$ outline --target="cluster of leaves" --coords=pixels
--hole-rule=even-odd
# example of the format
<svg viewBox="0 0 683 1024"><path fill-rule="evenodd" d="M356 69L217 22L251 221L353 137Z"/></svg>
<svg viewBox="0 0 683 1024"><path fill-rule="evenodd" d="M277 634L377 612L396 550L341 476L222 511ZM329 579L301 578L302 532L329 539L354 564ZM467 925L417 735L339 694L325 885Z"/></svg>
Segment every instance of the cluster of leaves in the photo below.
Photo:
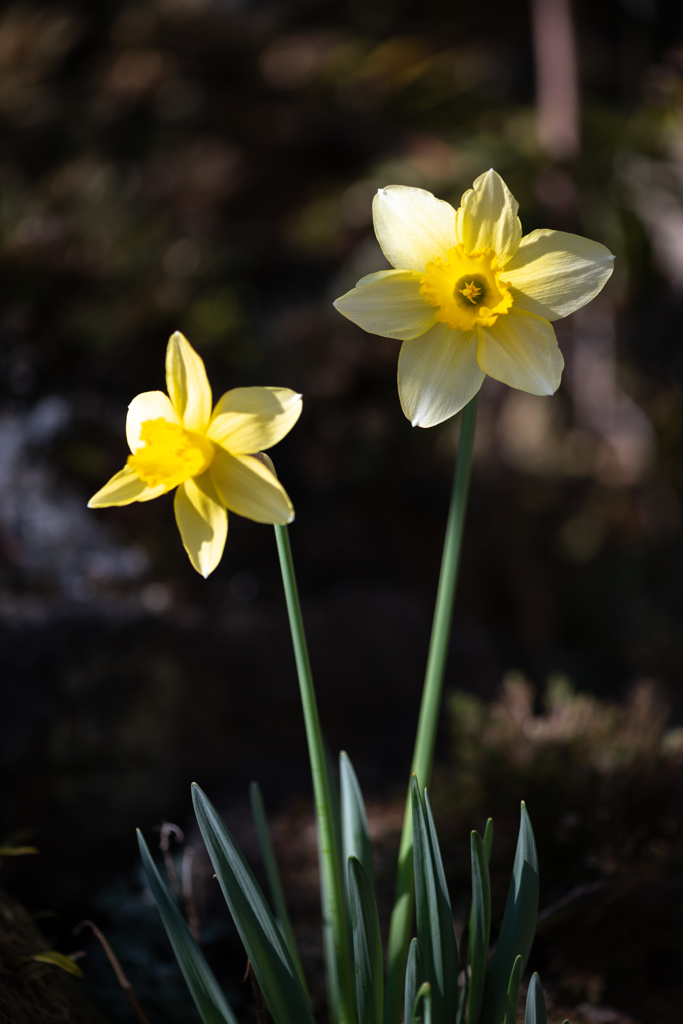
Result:
<svg viewBox="0 0 683 1024"><path fill-rule="evenodd" d="M494 954L490 961L491 900L489 866L494 826L489 818L483 839L475 830L471 837L472 900L467 955L459 954L449 893L436 830L426 790L422 796L415 775L411 785L417 935L411 943L405 975L404 1020L410 1024L501 1024L515 1024L521 976L531 949L537 922L539 890L536 846L526 807L522 804L519 837L507 903ZM276 864L258 786L251 787L252 808L274 907L274 915L241 851L212 804L199 787L193 785L193 799L198 823L217 877L266 1004L276 1024L299 1024L313 1021L305 979ZM355 969L355 1005L358 1024L382 1024L384 995L383 954L374 885L373 853L362 794L350 760L343 752L340 759L340 803L336 815L336 835L347 869L345 892L346 924L351 934ZM145 871L175 954L204 1024L237 1024L232 1011L139 832L139 843ZM538 976L534 974L527 997L526 1023L546 1024L545 1003ZM332 960L327 960L331 1018L339 1019Z"/></svg>

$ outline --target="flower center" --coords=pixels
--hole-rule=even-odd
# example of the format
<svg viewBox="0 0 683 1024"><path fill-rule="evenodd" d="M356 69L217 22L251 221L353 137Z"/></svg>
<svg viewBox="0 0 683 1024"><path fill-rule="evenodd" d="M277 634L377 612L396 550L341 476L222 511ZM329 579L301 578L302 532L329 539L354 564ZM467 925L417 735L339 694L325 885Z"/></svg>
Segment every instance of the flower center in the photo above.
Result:
<svg viewBox="0 0 683 1024"><path fill-rule="evenodd" d="M490 326L494 324L498 316L506 313L514 301L505 282L501 281L499 272L493 268L497 254L490 249L474 253L465 253L464 245L460 244L446 252L446 260L439 258L428 264L421 283L420 292L426 302L437 308L436 320L456 329L469 330L477 326Z"/></svg>
<svg viewBox="0 0 683 1024"><path fill-rule="evenodd" d="M472 280L461 289L457 289L463 295L473 304L476 304L482 293L483 289L475 284L474 280Z"/></svg>
<svg viewBox="0 0 683 1024"><path fill-rule="evenodd" d="M207 469L213 460L214 452L212 442L201 434L189 431L178 425L160 418L146 421L141 425L140 438L145 445L128 457L127 463L145 483L152 487L162 484L169 490L191 478L199 475Z"/></svg>

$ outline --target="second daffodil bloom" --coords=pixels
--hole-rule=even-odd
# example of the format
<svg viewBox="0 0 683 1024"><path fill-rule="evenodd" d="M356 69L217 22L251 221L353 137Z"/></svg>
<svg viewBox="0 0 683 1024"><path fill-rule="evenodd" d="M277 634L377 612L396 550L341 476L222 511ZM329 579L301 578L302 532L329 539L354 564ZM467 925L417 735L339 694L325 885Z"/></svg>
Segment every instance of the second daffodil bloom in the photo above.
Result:
<svg viewBox="0 0 683 1024"><path fill-rule="evenodd" d="M130 403L125 431L131 452L126 465L88 502L91 509L150 500L175 489L174 512L183 543L193 567L206 578L218 565L227 539L227 509L260 523L287 524L295 517L288 495L271 469L254 454L274 445L288 433L301 414L301 396L286 388L250 387L230 389L212 409L212 394L203 361L183 335L176 331L169 340L166 357L167 395L159 391L143 392Z"/></svg>
<svg viewBox="0 0 683 1024"><path fill-rule="evenodd" d="M515 388L537 395L552 395L559 386L564 363L551 322L568 315L594 299L612 273L613 256L603 245L573 234L546 229L535 230L523 238L517 203L501 177L492 169L480 176L463 196L458 210L419 187L391 186L379 190L373 202L374 227L381 248L394 269L370 274L334 303L339 312L369 332L403 341L398 367L398 387L403 410L414 426L431 427L456 414L479 390L486 374Z"/></svg>

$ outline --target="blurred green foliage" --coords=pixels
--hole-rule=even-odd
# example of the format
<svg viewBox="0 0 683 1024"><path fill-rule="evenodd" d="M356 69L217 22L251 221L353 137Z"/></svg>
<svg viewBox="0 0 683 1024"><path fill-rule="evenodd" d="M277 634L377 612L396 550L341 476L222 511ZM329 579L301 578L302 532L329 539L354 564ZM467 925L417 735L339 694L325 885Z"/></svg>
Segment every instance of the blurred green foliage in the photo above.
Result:
<svg viewBox="0 0 683 1024"><path fill-rule="evenodd" d="M515 846L515 802L523 796L534 816L542 883L541 914L532 967L545 972L558 998L566 1004L605 1003L630 1011L638 1020L674 1020L681 987L676 965L683 954L679 927L683 854L683 822L680 811L683 792L683 730L669 723L670 710L651 684L635 686L624 704L614 704L574 690L564 677L551 678L540 697L522 676L511 672L504 682L499 697L489 705L460 691L453 694L449 706L453 741L451 767L441 769L438 810L451 828L450 844L463 843L466 823L481 818L483 808L494 818L496 833L491 878L503 877ZM466 876L467 864L453 861L458 877ZM503 911L501 906L494 908L494 923Z"/></svg>

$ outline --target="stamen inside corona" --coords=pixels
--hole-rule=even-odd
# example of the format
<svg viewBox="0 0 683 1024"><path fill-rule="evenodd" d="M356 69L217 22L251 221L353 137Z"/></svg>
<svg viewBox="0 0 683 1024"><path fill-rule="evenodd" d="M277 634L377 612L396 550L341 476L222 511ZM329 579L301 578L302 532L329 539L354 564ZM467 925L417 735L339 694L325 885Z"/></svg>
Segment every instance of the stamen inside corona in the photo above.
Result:
<svg viewBox="0 0 683 1024"><path fill-rule="evenodd" d="M422 279L420 293L428 303L437 308L436 320L462 330L469 330L477 326L490 326L494 324L498 316L506 313L514 302L506 283L500 280L499 272L494 267L497 254L491 249L473 253L465 253L464 245L460 244L447 252L446 259L439 258L428 264Z"/></svg>
<svg viewBox="0 0 683 1024"><path fill-rule="evenodd" d="M481 294L482 290L481 288L475 285L474 281L472 281L459 291L473 304L476 304L477 300Z"/></svg>

